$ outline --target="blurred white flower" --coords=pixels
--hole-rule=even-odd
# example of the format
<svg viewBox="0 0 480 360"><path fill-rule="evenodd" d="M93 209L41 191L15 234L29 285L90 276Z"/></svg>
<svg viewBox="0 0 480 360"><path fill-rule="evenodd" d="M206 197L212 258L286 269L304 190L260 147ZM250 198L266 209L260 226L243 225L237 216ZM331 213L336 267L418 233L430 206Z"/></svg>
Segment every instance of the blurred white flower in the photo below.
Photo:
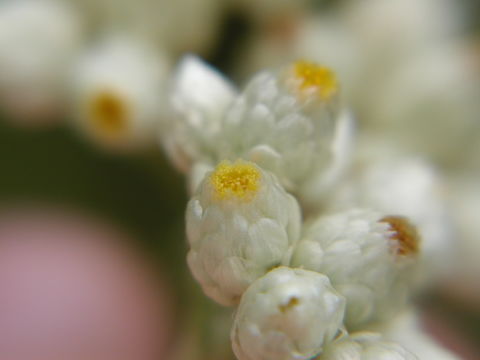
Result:
<svg viewBox="0 0 480 360"><path fill-rule="evenodd" d="M460 13L456 2L451 0L367 0L359 2L348 2L338 8L336 13L326 14L305 23L299 32L297 56L305 56L320 61L329 61L337 66L338 75L346 85L347 98L365 129L375 131L376 136L388 137L404 148L423 153L444 164L451 164L463 157L460 144L469 138L469 133L475 125L476 95L474 91L473 69L468 62L468 52L459 35Z"/></svg>
<svg viewBox="0 0 480 360"><path fill-rule="evenodd" d="M328 279L325 275L301 269L292 269L285 267L278 267L257 280L250 286L242 297L240 304L236 312L231 335L233 350L239 360L305 360L310 359L322 352L324 346L330 342L341 330L345 306L345 299L332 288Z"/></svg>
<svg viewBox="0 0 480 360"><path fill-rule="evenodd" d="M222 162L213 172L208 174L198 189L196 195L189 201L186 215L187 235L190 247L187 260L192 273L207 295L223 305L235 305L249 284L273 267L289 262L293 245L299 238L301 219L300 209L295 199L284 190L273 175L261 169L255 164L239 160L234 163Z"/></svg>
<svg viewBox="0 0 480 360"><path fill-rule="evenodd" d="M393 150L374 142L369 150L367 145L361 147L363 152L359 157L357 165L343 183L338 186L335 193L329 201L329 208L336 211L349 209L353 207L371 208L383 213L403 216L407 217L418 230L422 241L420 245L420 260L424 265L421 271L423 280L438 279L449 272L454 250L454 234L451 216L446 197L446 189L441 177L429 163L418 158L412 157L398 156Z"/></svg>
<svg viewBox="0 0 480 360"><path fill-rule="evenodd" d="M405 305L409 294L408 287L414 279L414 270L419 250L420 239L415 229L406 218L382 215L376 212L367 210L350 210L345 212L329 215L321 216L308 226L302 239L295 248L291 263L295 267L300 267L327 275L334 286L347 300L345 323L348 329L360 329L371 322L387 320Z"/></svg>
<svg viewBox="0 0 480 360"><path fill-rule="evenodd" d="M378 334L366 332L359 332L339 339L333 342L326 347L324 354L317 359L320 360L415 360L419 358L411 353L398 344L386 341ZM436 359L438 358L421 358L423 360Z"/></svg>
<svg viewBox="0 0 480 360"><path fill-rule="evenodd" d="M79 60L74 70L73 79L72 99L75 112L75 123L83 133L103 147L117 150L142 146L154 140L162 119L162 110L165 106L165 91L166 73L168 61L163 54L132 38L112 37L92 48Z"/></svg>
<svg viewBox="0 0 480 360"><path fill-rule="evenodd" d="M460 24L461 18L460 8L455 0L366 0L341 2L330 9L297 22L293 35L281 39L263 34L252 38L252 43L239 64L240 71L250 73L266 66L276 66L293 58L306 58L323 63L328 63L336 72L344 87L345 99L352 108L365 131L372 131L377 136L387 137L403 148L423 153L442 165L451 166L464 160L464 144L472 140L471 133L476 126L478 90L478 73L471 64L469 45L461 36Z"/></svg>
<svg viewBox="0 0 480 360"><path fill-rule="evenodd" d="M22 121L27 124L41 123L58 117L64 106L68 74L70 67L83 42L83 31L82 24L75 11L67 3L48 0L27 0L23 1L1 1L0 6L0 104L14 121Z"/></svg>
<svg viewBox="0 0 480 360"><path fill-rule="evenodd" d="M221 74L194 56L186 56L180 63L175 73L171 93L171 100L174 112L170 118L167 129L160 134L162 142L174 164L181 170L188 173L194 162L202 162L214 164L215 154L215 144L216 138L221 130L224 113L236 95L236 90ZM199 178L204 178L201 173Z"/></svg>

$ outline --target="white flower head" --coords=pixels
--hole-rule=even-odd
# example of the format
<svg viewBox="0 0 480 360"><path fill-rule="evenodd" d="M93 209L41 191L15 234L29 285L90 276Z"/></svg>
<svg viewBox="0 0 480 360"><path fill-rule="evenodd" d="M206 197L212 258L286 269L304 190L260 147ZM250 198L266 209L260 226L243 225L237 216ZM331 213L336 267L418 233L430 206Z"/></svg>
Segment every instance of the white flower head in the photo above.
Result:
<svg viewBox="0 0 480 360"><path fill-rule="evenodd" d="M420 259L423 266L422 277L429 281L440 278L450 272L451 258L454 238L450 213L446 199L445 185L440 175L431 164L418 158L393 155L389 153L388 147L384 148L376 146L364 154L361 162L354 173L338 190L329 203L334 211L344 210L354 207L371 208L387 214L394 214L407 217L417 229L422 239L420 246Z"/></svg>
<svg viewBox="0 0 480 360"><path fill-rule="evenodd" d="M4 1L0 3L0 105L12 116L31 124L38 121L57 116L65 102L64 98L69 69L82 44L83 36L82 24L75 11L64 2L33 0L29 1Z"/></svg>
<svg viewBox="0 0 480 360"><path fill-rule="evenodd" d="M73 86L73 101L77 112L76 123L85 134L102 146L113 149L124 149L141 146L154 140L154 136L162 118L162 99L165 94L163 89L166 69L166 59L158 52L129 38L112 37L91 50L80 60L75 70Z"/></svg>
<svg viewBox="0 0 480 360"><path fill-rule="evenodd" d="M405 349L400 345L393 342L383 340L379 334L364 332L359 332L339 339L329 344L326 348L324 354L317 360L404 360L418 360L416 356Z"/></svg>
<svg viewBox="0 0 480 360"><path fill-rule="evenodd" d="M241 157L257 163L262 167L275 173L286 188L301 195L309 190L315 182L318 193L326 190L317 184L332 184L332 165L337 161L344 149L338 149L336 138L350 132L351 125L349 114L341 109L339 99L340 88L335 75L330 69L324 66L304 61L299 61L278 72L260 72L247 85L245 90L235 101L225 116L219 144L219 153L228 158ZM349 126L339 126L341 122ZM309 193L310 197L319 194Z"/></svg>
<svg viewBox="0 0 480 360"><path fill-rule="evenodd" d="M195 162L215 163L215 144L216 138L221 130L222 119L227 108L237 93L234 87L219 73L196 57L190 55L183 58L177 69L173 80L171 101L174 113L168 126L160 135L163 145L166 149L168 154L176 166L184 172L189 172Z"/></svg>
<svg viewBox="0 0 480 360"><path fill-rule="evenodd" d="M413 277L412 270L416 262L420 239L414 228L406 218L395 216L385 216L373 211L365 210L351 210L344 212L320 217L307 227L304 237L297 245L293 255L291 265L319 272L328 276L334 286L347 300L347 308L345 322L349 329L357 329L371 322L387 319L405 304L408 294L408 286Z"/></svg>
<svg viewBox="0 0 480 360"><path fill-rule="evenodd" d="M189 201L186 216L188 241L191 247L187 258L189 267L207 295L223 305L235 305L249 284L275 266L288 263L293 245L299 238L301 219L299 207L295 199L284 190L273 175L261 169L255 164L239 160L234 163L222 162L215 170L207 175L199 187L195 196Z"/></svg>
<svg viewBox="0 0 480 360"><path fill-rule="evenodd" d="M330 342L341 330L345 307L345 299L334 290L326 276L312 271L280 267L271 271L254 282L243 295L238 309L236 313L231 334L233 350L239 360L305 360L310 359L322 352L324 346Z"/></svg>

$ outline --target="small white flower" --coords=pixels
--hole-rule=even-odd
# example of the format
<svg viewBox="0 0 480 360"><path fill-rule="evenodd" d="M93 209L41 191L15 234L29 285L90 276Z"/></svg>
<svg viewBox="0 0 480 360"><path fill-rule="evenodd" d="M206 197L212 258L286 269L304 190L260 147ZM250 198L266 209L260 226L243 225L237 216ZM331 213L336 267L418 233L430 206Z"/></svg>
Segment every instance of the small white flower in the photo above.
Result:
<svg viewBox="0 0 480 360"><path fill-rule="evenodd" d="M352 210L344 212L320 217L307 228L304 236L297 246L292 257L291 265L322 273L328 276L334 286L347 300L346 324L349 329L357 329L371 322L387 319L405 304L408 293L408 287L419 246L419 239L416 231L405 218L382 215L373 211L363 210Z"/></svg>
<svg viewBox="0 0 480 360"><path fill-rule="evenodd" d="M335 75L328 67L304 61L299 61L278 72L263 72L257 75L250 81L242 94L238 97L225 115L219 143L219 153L224 157L232 159L241 157L257 163L262 167L273 172L287 189L313 201L322 195L341 172L337 162L342 163L350 141L336 141L337 137L349 138L352 126L350 115L339 106L339 85Z"/></svg>
<svg viewBox="0 0 480 360"><path fill-rule="evenodd" d="M243 295L235 317L231 335L233 350L239 360L305 360L310 359L322 352L324 346L330 342L341 330L345 307L345 299L332 288L328 279L325 275L305 270L280 267L271 271L254 282Z"/></svg>
<svg viewBox="0 0 480 360"><path fill-rule="evenodd" d="M83 33L80 19L76 15L75 11L64 2L31 0L33 1L2 1L0 5L0 105L17 120L22 120L26 123L31 124L41 121L51 119L59 115L65 102L68 73L71 65L82 43Z"/></svg>
<svg viewBox="0 0 480 360"><path fill-rule="evenodd" d="M330 201L330 209L336 211L349 209L353 207L371 208L387 214L393 214L407 217L417 229L422 239L420 255L421 261L425 265L422 271L424 279L440 278L448 272L450 268L453 245L453 237L452 223L445 195L445 187L440 176L430 164L418 158L393 155L389 150L388 146L382 147L374 143L370 150L361 146L363 153L355 172L343 185L339 186L337 192Z"/></svg>
<svg viewBox="0 0 480 360"><path fill-rule="evenodd" d="M358 332L342 338L328 345L325 349L325 353L316 359L321 360L418 360L417 356L411 353L398 344L383 340L379 334L364 332ZM425 358L425 360L430 359L437 359L435 358Z"/></svg>
<svg viewBox="0 0 480 360"><path fill-rule="evenodd" d="M214 164L215 153L214 149L216 138L221 129L222 118L226 110L236 95L236 90L222 75L196 57L187 55L178 66L173 82L172 97L172 105L176 113L172 118L166 130L161 132L161 139L163 144L175 165L184 172L188 172L194 162L202 162Z"/></svg>
<svg viewBox="0 0 480 360"><path fill-rule="evenodd" d="M162 99L164 95L166 60L163 56L147 46L128 38L112 37L90 50L79 62L75 70L73 85L73 100L76 113L76 125L89 137L102 146L113 149L123 149L141 146L153 141L162 117Z"/></svg>
<svg viewBox="0 0 480 360"><path fill-rule="evenodd" d="M299 207L295 199L284 190L273 175L261 169L253 163L238 161L232 164L225 162L220 164L213 172L207 175L199 187L195 196L189 201L186 216L188 240L191 248L187 259L191 271L207 295L223 305L235 305L249 284L275 266L288 263L293 245L298 240L301 222Z"/></svg>

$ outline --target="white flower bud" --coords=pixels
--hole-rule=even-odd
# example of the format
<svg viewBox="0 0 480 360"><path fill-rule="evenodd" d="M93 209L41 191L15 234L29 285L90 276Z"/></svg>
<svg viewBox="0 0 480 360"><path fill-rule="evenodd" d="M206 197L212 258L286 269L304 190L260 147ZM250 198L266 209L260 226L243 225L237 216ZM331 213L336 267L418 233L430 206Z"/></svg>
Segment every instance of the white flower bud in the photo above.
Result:
<svg viewBox="0 0 480 360"><path fill-rule="evenodd" d="M254 282L243 295L235 317L231 335L233 350L239 360L303 360L310 359L322 352L323 347L331 341L341 329L345 306L345 299L331 287L330 282L325 275L305 270L280 267L271 271Z"/></svg>
<svg viewBox="0 0 480 360"><path fill-rule="evenodd" d="M29 1L0 1L0 104L16 121L21 120L27 125L48 121L59 115L65 102L65 92L69 70L83 42L83 27L74 10L62 1L33 0Z"/></svg>
<svg viewBox="0 0 480 360"><path fill-rule="evenodd" d="M328 68L312 63L299 61L278 73L264 72L257 75L250 81L245 90L235 101L225 116L220 139L219 154L230 159L240 157L253 161L276 174L281 182L287 189L300 194L304 199L307 191L310 198L319 196L335 179L331 173L339 174L339 169L333 165L338 157L345 158L339 145L348 145L349 141L335 142L336 137L350 133L351 121L349 114L339 108L339 86L335 74ZM339 132L339 124L343 122L344 125Z"/></svg>
<svg viewBox="0 0 480 360"><path fill-rule="evenodd" d="M404 217L383 216L376 212L365 210L351 210L344 212L320 217L307 228L304 238L297 245L293 255L291 265L319 272L328 276L334 286L347 300L346 324L349 329L357 329L366 324L387 318L404 305L408 294L408 286L413 277L412 271L414 267L419 244L419 239L415 230Z"/></svg>
<svg viewBox="0 0 480 360"><path fill-rule="evenodd" d="M172 103L175 113L169 125L161 135L162 142L172 160L177 167L184 172L189 172L193 163L198 162L215 163L214 147L218 134L221 130L222 117L237 93L231 84L212 68L205 64L199 59L193 56L186 56L178 67L173 83L172 96Z"/></svg>
<svg viewBox="0 0 480 360"><path fill-rule="evenodd" d="M107 40L91 50L79 61L75 70L74 79L73 100L76 111L76 125L89 137L104 147L117 150L143 146L147 143L153 142L162 117L162 100L165 75L167 66L165 58L155 50L130 38L114 38Z"/></svg>
<svg viewBox="0 0 480 360"><path fill-rule="evenodd" d="M198 189L196 195L189 201L186 216L187 233L190 249L187 260L193 274L207 295L223 305L235 305L249 284L275 266L288 263L294 243L298 240L301 223L300 209L295 199L284 190L273 175L264 171L254 164L238 160L232 164L225 162L220 164L212 173L208 174Z"/></svg>
<svg viewBox="0 0 480 360"><path fill-rule="evenodd" d="M408 351L398 344L392 342L384 341L379 334L363 332L360 332L340 339L330 344L325 348L325 352L317 360L417 360L416 356Z"/></svg>

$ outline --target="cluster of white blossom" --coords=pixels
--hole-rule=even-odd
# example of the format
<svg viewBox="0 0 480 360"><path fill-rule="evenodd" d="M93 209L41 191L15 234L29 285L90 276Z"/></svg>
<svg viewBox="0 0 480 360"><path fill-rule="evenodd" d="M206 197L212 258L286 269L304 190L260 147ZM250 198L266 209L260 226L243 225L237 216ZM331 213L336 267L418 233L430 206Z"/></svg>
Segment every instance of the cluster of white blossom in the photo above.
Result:
<svg viewBox="0 0 480 360"><path fill-rule="evenodd" d="M364 154L353 159L354 120L340 98L340 85L334 72L325 66L301 60L279 69L260 72L247 83L243 91L239 91L220 74L197 58L190 56L182 61L176 72L171 92L174 115L160 138L172 160L190 179L192 196L187 206L186 223L189 246L188 266L208 297L223 305L236 307L231 334L232 347L239 360L350 359L416 359L407 349L409 344L395 344L368 331L382 332L403 312L408 310L411 297L423 288L445 264L452 239L448 224L449 219L438 176L425 161L386 152L373 156L368 148L360 149Z"/></svg>
<svg viewBox="0 0 480 360"><path fill-rule="evenodd" d="M467 253L478 254L480 199L471 174L480 174L480 167L474 146L459 152L463 140L480 138L475 121L477 94L465 44L455 42L459 19L452 0L385 0L344 1L320 14L307 12L308 0L234 0L228 5L249 16L256 35L234 62L234 75L263 68L240 89L192 53L204 53L215 43L222 14L228 6L221 0L7 0L0 2L0 106L9 116L29 122L67 116L78 131L105 148L125 151L158 141L175 167L186 176L191 197L187 207L188 266L206 295L221 305L235 307L231 335L232 349L239 360L316 360L456 359L427 338L416 324L410 303L414 296L452 271L454 228L467 240ZM450 192L431 160L450 169ZM463 175L453 171L460 158L470 168ZM469 264L479 265L474 256Z"/></svg>

